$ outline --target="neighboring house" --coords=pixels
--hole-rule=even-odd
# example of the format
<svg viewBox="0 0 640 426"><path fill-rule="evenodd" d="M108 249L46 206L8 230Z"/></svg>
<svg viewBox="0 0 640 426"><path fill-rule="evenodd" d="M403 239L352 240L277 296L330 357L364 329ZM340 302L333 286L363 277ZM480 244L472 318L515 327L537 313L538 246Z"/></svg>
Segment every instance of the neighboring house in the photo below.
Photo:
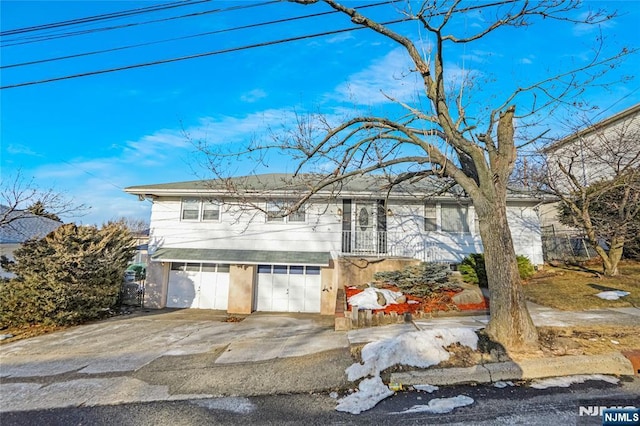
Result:
<svg viewBox="0 0 640 426"><path fill-rule="evenodd" d="M338 288L347 285L363 284L373 271L400 267L405 262L427 261L457 263L469 254L483 251L473 207L468 198L450 195L433 196L433 185L425 180L415 184L394 186L391 191L384 189L385 180L378 177L358 177L318 192L298 210L287 216L279 214L305 191L305 177L294 178L285 174L269 174L228 180L196 181L128 187L125 191L153 201L150 224L149 257L145 295L145 307L187 307L226 310L230 313L248 314L254 311L278 311L334 313ZM527 196L513 195L508 201L508 215L516 252L526 256L535 264L543 264L539 221L537 211L539 200Z"/></svg>
<svg viewBox="0 0 640 426"><path fill-rule="evenodd" d="M148 264L148 250L149 232L149 228L141 231L133 231L133 236L135 243L136 253L132 262L134 264Z"/></svg>
<svg viewBox="0 0 640 426"><path fill-rule="evenodd" d="M38 238L42 238L62 225L62 222L45 217L36 215L24 210L18 210L9 212L7 218L10 222L6 225L0 226L0 255L12 260L14 251L29 239ZM13 274L7 272L0 268L0 278L6 278L13 277ZM6 212L10 210L7 206L0 206L0 215L4 216Z"/></svg>
<svg viewBox="0 0 640 426"><path fill-rule="evenodd" d="M578 184L585 187L598 181L612 178L620 168L625 166L632 162L638 163L638 153L640 141L640 103L572 134L552 144L544 149L542 153L546 156L549 169L549 178L555 186L562 190L572 191L575 186L571 184L565 173L559 170L558 162L562 164L576 179ZM550 203L541 207L541 223L543 227L566 232L573 229L561 224L557 218L558 212L558 203Z"/></svg>

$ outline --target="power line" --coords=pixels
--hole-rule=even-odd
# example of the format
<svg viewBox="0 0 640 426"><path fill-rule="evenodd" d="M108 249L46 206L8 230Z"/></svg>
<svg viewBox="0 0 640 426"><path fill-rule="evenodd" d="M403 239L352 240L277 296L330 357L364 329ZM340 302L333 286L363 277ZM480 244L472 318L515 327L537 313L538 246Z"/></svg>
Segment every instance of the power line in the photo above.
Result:
<svg viewBox="0 0 640 426"><path fill-rule="evenodd" d="M68 20L10 30L0 32L0 36L6 36L38 31L92 22L136 15L170 9L178 7L189 6L210 1L212 0L181 0L175 2L121 11Z"/></svg>
<svg viewBox="0 0 640 426"><path fill-rule="evenodd" d="M120 71L176 62L228 53L291 42L324 36L365 29L365 26L359 26L330 31L287 38L226 49L195 54L148 62L81 73L63 76L8 85L4 86L0 86L0 90L41 84L95 75L110 73ZM513 2L516 0L499 0L493 3L466 7L462 9L455 10L456 13L496 6ZM390 25L403 22L412 21L411 17L379 23L382 25ZM387 1L359 7L358 9L376 6L384 4L397 2L399 0L389 0ZM286 20L300 19L296 17L285 19Z"/></svg>
<svg viewBox="0 0 640 426"><path fill-rule="evenodd" d="M251 49L261 47L269 46L312 38L358 30L367 28L365 27L354 27L324 32L288 38L248 45L232 48L208 52L161 60L94 71L40 80L27 82L4 86L0 86L0 90L34 85L48 83L58 81L108 73L151 66L182 61L192 59L205 57ZM390 25L410 20L410 17L397 20L389 21L381 23L381 25Z"/></svg>
<svg viewBox="0 0 640 426"><path fill-rule="evenodd" d="M212 31L185 36L123 46L113 48L58 57L44 59L14 64L0 66L0 69L4 69L30 65L34 65L49 62L99 54L106 53L151 45L194 38L234 31L253 28L304 19L338 13L334 11L325 12L275 20L258 23L235 27ZM371 7L389 3L389 1L368 6L365 7Z"/></svg>
<svg viewBox="0 0 640 426"><path fill-rule="evenodd" d="M8 47L58 39L82 35L92 34L100 32L126 28L154 23L165 22L180 19L194 17L223 12L245 9L273 4L279 2L274 0L266 2L246 5L236 6L225 8L210 9L210 10L170 17L139 22L129 23L106 27L81 30L53 35L45 35L29 37L23 41L13 40L9 40L2 47Z"/></svg>
<svg viewBox="0 0 640 426"><path fill-rule="evenodd" d="M246 25L218 30L178 37L118 47L57 57L0 66L0 69L6 69L24 66L33 65L87 56L124 50L158 44L188 39L223 33L259 27L317 17L340 13L336 11L323 12L269 21ZM383 2L375 3L359 7L359 9L371 8L396 2L398 0L389 0ZM274 2L263 3L244 7L250 7L260 5L267 5ZM237 6L232 9L239 8Z"/></svg>

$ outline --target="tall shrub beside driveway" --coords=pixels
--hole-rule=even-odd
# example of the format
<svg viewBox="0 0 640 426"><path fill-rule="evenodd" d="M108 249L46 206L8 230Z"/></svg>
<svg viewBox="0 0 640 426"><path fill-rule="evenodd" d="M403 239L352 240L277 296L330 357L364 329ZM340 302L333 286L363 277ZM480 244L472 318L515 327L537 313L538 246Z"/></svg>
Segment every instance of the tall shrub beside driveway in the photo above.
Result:
<svg viewBox="0 0 640 426"><path fill-rule="evenodd" d="M0 323L5 326L18 326L28 324L50 324L59 325L76 324L100 317L107 310L115 305L123 278L123 274L135 251L134 241L130 232L122 222L110 222L99 229L93 226L64 225L40 240L30 240L14 252L15 261L10 263L3 259L3 267L18 277L0 284Z"/></svg>

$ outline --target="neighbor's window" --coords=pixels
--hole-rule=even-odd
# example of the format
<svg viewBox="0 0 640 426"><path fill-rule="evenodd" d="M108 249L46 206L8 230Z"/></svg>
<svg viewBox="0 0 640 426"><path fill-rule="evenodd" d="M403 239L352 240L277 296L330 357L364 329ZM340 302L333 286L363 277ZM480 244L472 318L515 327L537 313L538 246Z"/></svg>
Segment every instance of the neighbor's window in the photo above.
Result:
<svg viewBox="0 0 640 426"><path fill-rule="evenodd" d="M220 203L216 201L210 200L203 200L203 214L202 221L216 221L220 219Z"/></svg>
<svg viewBox="0 0 640 426"><path fill-rule="evenodd" d="M181 216L182 220L199 220L200 200L196 198L184 198L182 201L182 211Z"/></svg>
<svg viewBox="0 0 640 426"><path fill-rule="evenodd" d="M441 205L441 228L443 232L462 233L468 233L469 229L467 217L467 207L458 205Z"/></svg>
<svg viewBox="0 0 640 426"><path fill-rule="evenodd" d="M424 231L437 231L437 212L436 205L425 205L424 216Z"/></svg>

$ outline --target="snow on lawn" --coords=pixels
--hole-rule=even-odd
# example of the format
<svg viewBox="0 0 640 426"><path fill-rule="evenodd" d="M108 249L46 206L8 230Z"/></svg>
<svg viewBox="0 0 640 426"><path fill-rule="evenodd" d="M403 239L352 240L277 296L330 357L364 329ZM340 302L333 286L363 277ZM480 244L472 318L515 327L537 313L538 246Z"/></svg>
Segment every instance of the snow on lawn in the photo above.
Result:
<svg viewBox="0 0 640 426"><path fill-rule="evenodd" d="M394 412L390 414L424 413L441 414L452 412L456 408L470 405L475 401L471 398L463 395L457 395L459 396L448 398L437 398L430 400L427 405L415 405L408 409L400 412Z"/></svg>
<svg viewBox="0 0 640 426"><path fill-rule="evenodd" d="M396 337L370 343L364 346L361 353L363 364L355 363L346 369L348 380L353 381L368 376L378 376L380 372L394 365L404 365L425 368L449 359L450 353L444 348L455 343L459 343L472 349L477 350L478 337L472 328L451 328L449 329L431 329L405 333Z"/></svg>
<svg viewBox="0 0 640 426"><path fill-rule="evenodd" d="M589 380L601 380L613 384L617 384L620 380L612 376L596 374L592 375L577 375L561 377L557 377L535 380L529 386L538 389L545 389L551 387L568 387L572 384L577 383L583 383Z"/></svg>
<svg viewBox="0 0 640 426"><path fill-rule="evenodd" d="M605 300L617 300L621 297L624 297L630 294L629 292L618 290L614 290L616 291L604 291L597 294L595 295L598 297Z"/></svg>
<svg viewBox="0 0 640 426"><path fill-rule="evenodd" d="M379 376L378 376L360 381L359 391L345 397L340 400L336 408L337 411L348 412L352 414L358 414L374 407L377 403L394 394L394 392L387 387Z"/></svg>
<svg viewBox="0 0 640 426"><path fill-rule="evenodd" d="M404 295L400 292L395 292L391 290L368 287L361 292L350 297L349 296L348 302L350 306L358 306L358 310L367 309L375 310L379 309L383 309L390 304L398 304L397 299ZM387 304L381 306L378 302L378 294L382 294Z"/></svg>
<svg viewBox="0 0 640 426"><path fill-rule="evenodd" d="M346 369L349 381L354 381L369 376L373 377L361 381L358 391L340 400L335 410L358 414L373 407L379 402L394 393L388 387L384 385L380 377L380 372L394 365L404 365L425 368L449 359L450 353L444 348L455 343L459 343L472 349L477 350L478 337L472 328L450 328L446 329L432 329L405 333L399 336L370 343L364 346L361 353L362 363L355 363ZM439 405L430 406L429 410L441 409ZM446 404L437 400L434 404ZM472 401L462 405L469 405Z"/></svg>

